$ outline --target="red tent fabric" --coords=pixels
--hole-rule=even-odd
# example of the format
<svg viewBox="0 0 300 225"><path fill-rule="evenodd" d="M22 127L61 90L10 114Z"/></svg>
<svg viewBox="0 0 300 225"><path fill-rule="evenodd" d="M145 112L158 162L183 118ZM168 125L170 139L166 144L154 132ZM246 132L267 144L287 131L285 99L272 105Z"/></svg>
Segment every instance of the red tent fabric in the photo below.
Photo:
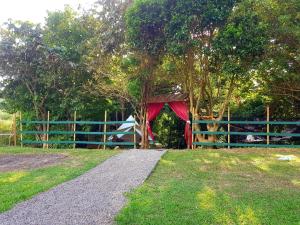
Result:
<svg viewBox="0 0 300 225"><path fill-rule="evenodd" d="M171 109L175 112L177 116L186 122L185 131L184 135L188 147L192 147L192 132L190 126L191 122L189 120L189 113L187 104L183 101L176 101L172 102L168 102L169 105ZM151 129L150 122L156 118L163 107L165 103L151 103L147 104L147 129L149 134L154 141L154 136Z"/></svg>
<svg viewBox="0 0 300 225"><path fill-rule="evenodd" d="M184 136L188 147L191 147L192 145L192 133L190 125L191 123L189 119L189 114L188 107L186 103L187 102L171 102L169 103L168 103L171 109L175 112L177 116L186 122L185 131Z"/></svg>
<svg viewBox="0 0 300 225"><path fill-rule="evenodd" d="M148 132L153 141L154 140L154 136L151 129L150 122L156 118L163 107L164 105L164 103L151 103L147 104L147 119L146 123Z"/></svg>

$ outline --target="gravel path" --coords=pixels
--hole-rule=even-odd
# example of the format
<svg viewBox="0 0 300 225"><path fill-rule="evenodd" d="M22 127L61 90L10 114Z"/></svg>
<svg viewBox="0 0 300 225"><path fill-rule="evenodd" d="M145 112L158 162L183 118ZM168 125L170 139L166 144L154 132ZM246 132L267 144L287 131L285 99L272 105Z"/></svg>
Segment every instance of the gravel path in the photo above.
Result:
<svg viewBox="0 0 300 225"><path fill-rule="evenodd" d="M46 192L40 194L27 201L20 203L11 210L7 212L0 214L0 225L96 225L100 224L102 225L113 224L113 218L126 203L125 193L142 184L149 175L165 151L134 150L130 150L114 156L88 172L77 178L68 182L62 184Z"/></svg>

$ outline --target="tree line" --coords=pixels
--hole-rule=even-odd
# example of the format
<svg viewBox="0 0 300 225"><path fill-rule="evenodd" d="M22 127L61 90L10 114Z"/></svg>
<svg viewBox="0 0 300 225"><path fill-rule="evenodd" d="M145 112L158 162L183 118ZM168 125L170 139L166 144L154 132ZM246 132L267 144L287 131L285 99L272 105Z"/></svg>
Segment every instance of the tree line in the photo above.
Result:
<svg viewBox="0 0 300 225"><path fill-rule="evenodd" d="M266 104L270 106L273 117L283 119L299 119L300 109L300 2L296 0L204 0L99 0L88 10L74 10L67 5L63 11L49 12L43 24L35 24L29 21L8 21L1 27L0 54L1 98L1 107L10 112L22 111L26 118L46 119L47 111L51 111L55 119L69 119L76 110L81 119L101 119L104 110L122 112L123 120L126 111L138 115L141 124L145 124L147 98L157 95L175 93L186 93L189 97L190 112L195 119L207 118L221 120L229 104L236 116L263 116ZM206 128L212 132L218 129L215 124Z"/></svg>

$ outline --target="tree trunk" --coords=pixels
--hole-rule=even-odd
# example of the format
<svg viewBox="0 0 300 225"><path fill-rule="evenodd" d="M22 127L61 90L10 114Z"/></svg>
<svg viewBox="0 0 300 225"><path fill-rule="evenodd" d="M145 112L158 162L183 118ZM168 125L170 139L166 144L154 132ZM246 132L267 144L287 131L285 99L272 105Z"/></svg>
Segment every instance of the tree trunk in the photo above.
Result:
<svg viewBox="0 0 300 225"><path fill-rule="evenodd" d="M142 125L141 129L142 133L142 140L141 147L144 149L150 148L149 147L148 133L147 128L147 108L148 90L148 85L146 81L143 86L142 96L143 96L141 100L141 111Z"/></svg>
<svg viewBox="0 0 300 225"><path fill-rule="evenodd" d="M216 132L218 130L219 126L216 122L215 124L207 124L207 130L210 132ZM208 135L208 141L211 142L216 142L217 140L217 136L213 134L214 135Z"/></svg>
<svg viewBox="0 0 300 225"><path fill-rule="evenodd" d="M142 134L142 146L140 146L144 149L148 149L149 148L149 144L147 126L147 101L149 97L152 87L152 81L154 80L154 76L155 68L158 62L158 60L150 57L151 56L144 55L143 58L142 69L143 73L145 73L148 75L143 79L142 86L142 91L141 96L142 96L140 101L141 103L141 108L142 128L141 126Z"/></svg>
<svg viewBox="0 0 300 225"><path fill-rule="evenodd" d="M125 121L125 104L123 100L121 100L121 115L122 121Z"/></svg>

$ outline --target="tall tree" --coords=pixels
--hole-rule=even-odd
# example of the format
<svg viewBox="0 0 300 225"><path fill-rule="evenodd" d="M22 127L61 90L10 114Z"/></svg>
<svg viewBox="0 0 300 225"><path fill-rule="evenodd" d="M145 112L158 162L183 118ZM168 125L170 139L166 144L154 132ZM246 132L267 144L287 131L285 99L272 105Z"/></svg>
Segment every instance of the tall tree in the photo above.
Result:
<svg viewBox="0 0 300 225"><path fill-rule="evenodd" d="M93 28L94 34L86 46L88 53L86 56L84 61L92 75L92 77L86 86L85 84L85 89L91 93L92 95L113 100L119 107L115 109L121 111L123 120L125 117L125 110L126 106L131 109L137 112L136 98L131 93L131 87L135 85L135 81L131 74L129 67L124 70L124 65L128 65L132 60L128 53L128 49L125 40L125 18L124 18L127 7L131 4L131 0L115 0L111 1L105 0L96 1L95 8L94 8L88 12L94 19L94 24Z"/></svg>
<svg viewBox="0 0 300 225"><path fill-rule="evenodd" d="M171 71L176 77L178 84L183 91L188 92L190 97L190 110L198 119L204 109L211 119L215 118L214 112L218 110L217 120L221 119L232 96L233 89L237 87L239 81L252 69L257 57L262 54L265 42L264 33L264 26L260 21L254 9L254 1L245 1L241 3L237 1L196 1L192 0L184 1L161 1L150 0L146 1L138 1L129 9L127 22L129 42L134 50L141 54L143 59L149 59L152 70L159 65L162 65L162 59L166 59L175 68ZM207 127L211 130L217 130L217 125ZM151 76L150 80L156 78Z"/></svg>
<svg viewBox="0 0 300 225"><path fill-rule="evenodd" d="M0 67L2 71L2 78L1 82L4 87L2 93L8 110L15 112L19 110L30 114L37 119L46 120L47 116L47 110L49 110L49 105L54 100L52 95L56 95L58 84L61 79L62 74L66 74L74 69L70 63L66 61L58 54L43 43L43 33L41 27L27 22L11 22L7 23L5 28L1 30L1 35L2 39L0 45ZM37 128L45 131L45 125Z"/></svg>
<svg viewBox="0 0 300 225"><path fill-rule="evenodd" d="M99 119L99 115L103 115L104 107L99 107L99 105L105 106L105 99L98 96L93 96L85 90L85 86L92 77L92 74L86 62L89 55L89 50L91 46L91 42L98 34L96 31L100 24L90 13L80 12L74 10L67 5L63 11L59 11L49 12L46 21L43 33L44 33L43 39L44 43L63 57L63 59L71 63L76 69L64 75L63 79L59 82L60 87L59 89L62 96L58 110L61 109L64 111L56 113L71 116L76 109L79 115L85 116L86 115L95 119ZM53 102L57 105L57 101Z"/></svg>
<svg viewBox="0 0 300 225"><path fill-rule="evenodd" d="M128 10L126 14L127 36L128 43L132 51L139 62L139 68L137 71L141 85L140 94L140 114L143 135L142 140L142 147L147 148L148 146L148 136L146 126L146 103L154 83L155 77L155 70L160 63L165 52L166 46L166 41L164 31L166 16L164 1L154 0L147 0L145 1L135 1L133 5Z"/></svg>
<svg viewBox="0 0 300 225"><path fill-rule="evenodd" d="M261 18L267 25L267 32L269 41L265 51L264 60L260 62L259 75L258 81L261 87L260 95L264 95L268 97L272 112L272 114L282 118L299 118L300 114L300 52L300 19L299 15L300 7L300 2L295 0L289 0L285 1L279 0L272 0L270 1L263 1L259 3L258 11Z"/></svg>

